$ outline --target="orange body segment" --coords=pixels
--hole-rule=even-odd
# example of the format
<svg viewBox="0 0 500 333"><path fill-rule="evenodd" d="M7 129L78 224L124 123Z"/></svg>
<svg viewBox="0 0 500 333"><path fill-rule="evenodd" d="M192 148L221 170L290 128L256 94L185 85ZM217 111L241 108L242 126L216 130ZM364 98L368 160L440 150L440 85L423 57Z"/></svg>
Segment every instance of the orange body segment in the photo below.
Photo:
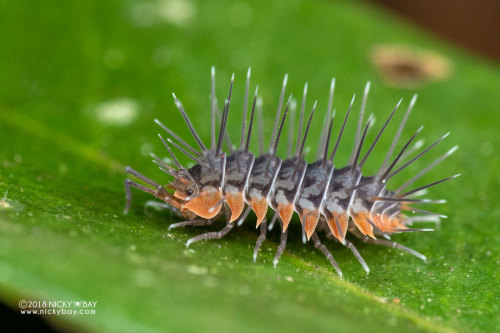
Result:
<svg viewBox="0 0 500 333"><path fill-rule="evenodd" d="M283 223L283 228L282 232L285 232L287 229L293 215L294 209L294 205L292 204L285 205L283 204L278 204L278 213Z"/></svg>
<svg viewBox="0 0 500 333"><path fill-rule="evenodd" d="M345 243L345 236L347 231L348 225L348 220L349 218L347 214L333 214L333 218L327 219L327 223L331 232L341 243ZM340 231L337 227L340 226ZM336 221L338 222L338 226L337 225Z"/></svg>
<svg viewBox="0 0 500 333"><path fill-rule="evenodd" d="M250 206L257 216L257 227L261 224L265 217L268 209L268 204L266 199L262 197L258 198L253 198L251 199Z"/></svg>
<svg viewBox="0 0 500 333"><path fill-rule="evenodd" d="M192 199L185 204L184 204L183 208L188 210L203 218L208 219L215 217L219 212L221 210L222 204L217 205L222 198L222 193L219 189L215 192L211 193L202 193L198 196Z"/></svg>
<svg viewBox="0 0 500 333"><path fill-rule="evenodd" d="M385 214L376 214L372 215L372 222L381 230L385 232L386 231L390 231L390 229L392 229L389 222L390 218Z"/></svg>
<svg viewBox="0 0 500 333"><path fill-rule="evenodd" d="M310 210L305 209L303 215L302 220L302 224L303 222L308 241L314 232L319 220L320 215L319 210L316 209L312 211Z"/></svg>
<svg viewBox="0 0 500 333"><path fill-rule="evenodd" d="M402 224L400 219L399 217L395 217L391 218L390 216L386 214L381 214L383 215L377 215L373 216L373 222L381 231L388 232L394 232L396 228L397 229L403 229L408 228L403 224Z"/></svg>
<svg viewBox="0 0 500 333"><path fill-rule="evenodd" d="M245 204L243 192L240 192L235 194L231 193L227 193L225 197L225 200L228 204L231 210L231 215L230 222L234 221L240 217L244 209Z"/></svg>
<svg viewBox="0 0 500 333"><path fill-rule="evenodd" d="M372 238L375 239L375 237L373 233L373 228L371 224L370 224L368 220L369 218L369 214L367 213L360 213L362 214L353 215L353 220L358 229L365 235L367 235Z"/></svg>
<svg viewBox="0 0 500 333"><path fill-rule="evenodd" d="M389 219L389 222L392 230L397 229L407 229L407 226L403 224L401 218L397 217L393 217L392 219Z"/></svg>

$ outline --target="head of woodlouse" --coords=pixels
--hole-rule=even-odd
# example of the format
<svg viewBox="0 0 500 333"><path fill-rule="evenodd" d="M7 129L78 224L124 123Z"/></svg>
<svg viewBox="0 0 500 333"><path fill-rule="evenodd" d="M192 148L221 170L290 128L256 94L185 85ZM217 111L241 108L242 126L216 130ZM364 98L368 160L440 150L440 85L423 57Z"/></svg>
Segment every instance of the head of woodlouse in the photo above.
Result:
<svg viewBox="0 0 500 333"><path fill-rule="evenodd" d="M188 170L184 169L180 169L176 174L173 181L171 181L168 187L174 190L173 196L177 199L184 201L189 201L194 197L199 195L200 191L200 187L195 180L190 174Z"/></svg>
<svg viewBox="0 0 500 333"><path fill-rule="evenodd" d="M208 168L198 164L189 169L180 169L175 176L173 181L169 184L169 188L174 190L173 196L178 200L182 202L181 206L181 210L185 212L188 211L199 217L207 219L215 217L219 213L221 206L222 192L220 188L220 180L221 175L219 170Z"/></svg>

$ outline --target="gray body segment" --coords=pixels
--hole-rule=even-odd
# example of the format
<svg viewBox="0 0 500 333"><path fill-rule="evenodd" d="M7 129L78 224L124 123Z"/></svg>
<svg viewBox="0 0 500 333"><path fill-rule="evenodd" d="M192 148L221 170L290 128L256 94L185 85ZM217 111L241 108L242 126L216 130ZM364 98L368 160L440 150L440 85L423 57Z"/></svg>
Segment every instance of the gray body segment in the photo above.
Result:
<svg viewBox="0 0 500 333"><path fill-rule="evenodd" d="M275 209L277 209L279 203L284 205L289 204L294 204L297 194L299 190L307 168L307 164L304 160L297 157L293 157L283 161L272 190L270 198L271 206Z"/></svg>
<svg viewBox="0 0 500 333"><path fill-rule="evenodd" d="M229 155L226 162L225 181L223 190L223 194L229 193L243 192L246 186L252 169L255 161L255 156L251 153L242 151L238 151Z"/></svg>
<svg viewBox="0 0 500 333"><path fill-rule="evenodd" d="M343 168L334 170L325 199L325 204L323 208L323 213L328 219L332 217L332 213L343 214L348 211L354 192L350 189L358 183L361 177L361 173L358 171L353 173L350 166L348 166Z"/></svg>
<svg viewBox="0 0 500 333"><path fill-rule="evenodd" d="M305 210L311 211L318 210L322 205L328 185L330 177L332 176L333 168L333 164L329 163L323 168L322 161L318 161L309 165L308 164L297 201L295 203L295 208L300 217L301 217Z"/></svg>
<svg viewBox="0 0 500 333"><path fill-rule="evenodd" d="M356 254L356 251L353 247L352 243L349 243L345 238L349 223L349 209L352 203L352 199L354 195L354 186L357 185L361 178L361 174L360 170L351 166L348 166L343 168L334 170L332 177L330 181L328 190L325 197L325 201L321 211L322 215L325 216L330 232L343 244L350 247L353 251L358 259L363 264L360 255ZM364 264L363 267L368 268Z"/></svg>
<svg viewBox="0 0 500 333"><path fill-rule="evenodd" d="M206 154L202 161L212 168L196 164L188 170L190 175L196 182L202 188L206 186L210 186L216 188L220 188L222 184L224 171L224 161L225 157L221 156L216 156L213 154Z"/></svg>
<svg viewBox="0 0 500 333"><path fill-rule="evenodd" d="M251 170L247 188L245 194L245 199L250 202L252 197L262 197L267 198L272 188L277 175L281 166L282 160L274 155L270 154L265 154L255 159L252 170Z"/></svg>

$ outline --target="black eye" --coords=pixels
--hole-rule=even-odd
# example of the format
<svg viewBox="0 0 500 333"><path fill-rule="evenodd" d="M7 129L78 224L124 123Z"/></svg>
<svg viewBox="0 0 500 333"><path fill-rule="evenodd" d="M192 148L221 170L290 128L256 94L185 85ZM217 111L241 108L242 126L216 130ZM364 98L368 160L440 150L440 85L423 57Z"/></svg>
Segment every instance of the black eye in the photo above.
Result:
<svg viewBox="0 0 500 333"><path fill-rule="evenodd" d="M186 195L189 196L191 196L193 194L193 190L191 189L187 189L186 191Z"/></svg>

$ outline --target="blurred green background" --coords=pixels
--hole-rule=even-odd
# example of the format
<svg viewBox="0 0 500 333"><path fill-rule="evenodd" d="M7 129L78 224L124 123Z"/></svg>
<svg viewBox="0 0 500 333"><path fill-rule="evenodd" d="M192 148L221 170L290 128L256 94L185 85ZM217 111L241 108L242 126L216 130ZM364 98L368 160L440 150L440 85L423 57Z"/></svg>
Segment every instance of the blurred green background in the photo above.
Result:
<svg viewBox="0 0 500 333"><path fill-rule="evenodd" d="M0 300L17 312L19 300L97 300L96 315L45 316L51 325L72 331L143 332L170 331L341 331L490 332L500 330L498 317L499 201L498 112L500 84L499 67L457 49L362 1L197 1L193 0L111 1L17 1L0 3L0 194L9 191L0 208ZM231 74L236 74L233 102L229 118L229 134L238 138L245 72L252 66L252 89L257 82L264 102L265 138L269 137L283 74L289 73L289 92L298 97L305 81L309 83L308 109L317 97L320 114L313 123L308 160L313 161L332 76L336 77L335 109L343 116L353 92L360 95L367 80L373 82L366 112L375 114L378 126L402 96L404 108L414 92L420 96L403 137L408 138L419 125L426 125L422 135L428 145L448 130L452 133L442 145L394 181L395 187L457 143L460 151L421 180L421 185L462 171L462 177L432 189L430 198L447 198L448 204L434 208L449 216L437 232L397 235L393 239L427 255L428 263L395 250L354 242L372 270L368 277L350 251L333 242L328 243L346 278L340 281L326 259L309 244L302 246L298 224L292 226L288 246L276 270L271 263L280 236L277 227L269 236L255 265L250 260L257 235L253 217L222 240L196 244L186 250L185 241L196 234L221 227L167 231L168 225L178 220L166 212L144 211L143 204L152 198L135 190L132 212L124 217L123 167L128 164L161 183L169 180L150 162L149 152L165 155L152 120L157 117L183 136L191 140L171 97L172 90L180 98L203 139L207 141L211 65L217 68L217 96L225 98ZM374 46L396 44L439 53L453 68L444 80L413 83L411 90L389 86L371 61ZM369 173L378 167L392 138L385 134L365 169ZM338 156L338 164L346 163L351 151L354 126L349 126ZM397 127L394 122L387 132L394 133Z"/></svg>

